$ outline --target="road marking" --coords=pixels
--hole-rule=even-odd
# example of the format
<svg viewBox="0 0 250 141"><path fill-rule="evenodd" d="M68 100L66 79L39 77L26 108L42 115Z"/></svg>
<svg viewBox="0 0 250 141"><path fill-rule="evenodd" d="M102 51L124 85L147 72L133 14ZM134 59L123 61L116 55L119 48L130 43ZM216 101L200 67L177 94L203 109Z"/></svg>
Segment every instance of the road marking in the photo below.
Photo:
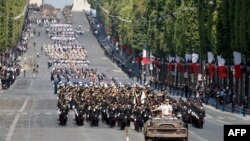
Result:
<svg viewBox="0 0 250 141"><path fill-rule="evenodd" d="M218 116L217 118L221 120L222 119L224 119L224 117L222 117Z"/></svg>
<svg viewBox="0 0 250 141"><path fill-rule="evenodd" d="M111 70L114 72L119 72L119 73L123 71L119 70Z"/></svg>
<svg viewBox="0 0 250 141"><path fill-rule="evenodd" d="M14 113L7 113L7 115L11 115L9 116L16 114Z"/></svg>
<svg viewBox="0 0 250 141"><path fill-rule="evenodd" d="M24 102L20 110L19 111L20 113L24 110L28 103L29 98L27 97Z"/></svg>
<svg viewBox="0 0 250 141"><path fill-rule="evenodd" d="M243 119L243 120L248 121L250 119L244 118Z"/></svg>
<svg viewBox="0 0 250 141"><path fill-rule="evenodd" d="M33 84L33 79L31 79L31 81L30 85L28 89L28 91L30 91Z"/></svg>
<svg viewBox="0 0 250 141"><path fill-rule="evenodd" d="M227 117L231 120L237 120L235 118L229 117Z"/></svg>
<svg viewBox="0 0 250 141"><path fill-rule="evenodd" d="M217 121L223 123L224 124L231 125L231 123L218 119L217 120Z"/></svg>
<svg viewBox="0 0 250 141"><path fill-rule="evenodd" d="M104 57L100 58L103 60L108 60L108 58Z"/></svg>
<svg viewBox="0 0 250 141"><path fill-rule="evenodd" d="M45 112L44 114L48 115L52 115L52 113L50 112Z"/></svg>
<svg viewBox="0 0 250 141"><path fill-rule="evenodd" d="M29 99L27 98L29 97L27 97L24 102L21 108L20 109L18 115L17 113L10 127L7 135L5 139L5 141L11 141L11 138L13 134L17 123L20 117L20 113L23 112L23 111L27 105Z"/></svg>
<svg viewBox="0 0 250 141"><path fill-rule="evenodd" d="M209 119L213 117L209 114L206 114L205 119Z"/></svg>

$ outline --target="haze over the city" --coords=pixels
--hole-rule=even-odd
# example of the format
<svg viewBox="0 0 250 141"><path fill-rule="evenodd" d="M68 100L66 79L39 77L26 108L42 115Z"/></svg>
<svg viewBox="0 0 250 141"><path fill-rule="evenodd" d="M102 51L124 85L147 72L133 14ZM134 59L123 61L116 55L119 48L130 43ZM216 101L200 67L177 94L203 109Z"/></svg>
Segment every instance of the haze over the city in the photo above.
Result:
<svg viewBox="0 0 250 141"><path fill-rule="evenodd" d="M60 8L61 9L65 7L65 5L72 5L73 1L74 0L44 0L44 3L49 4L57 8Z"/></svg>

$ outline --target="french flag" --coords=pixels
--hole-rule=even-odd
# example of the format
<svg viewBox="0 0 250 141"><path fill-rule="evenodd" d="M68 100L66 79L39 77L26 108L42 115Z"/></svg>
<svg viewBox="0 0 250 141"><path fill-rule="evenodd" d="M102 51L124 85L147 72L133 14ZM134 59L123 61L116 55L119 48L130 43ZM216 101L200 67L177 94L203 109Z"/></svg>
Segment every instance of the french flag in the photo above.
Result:
<svg viewBox="0 0 250 141"><path fill-rule="evenodd" d="M239 52L234 51L233 53L234 59L234 63L235 65L234 70L234 74L235 78L240 78L241 76L241 66L240 68L241 60L241 53Z"/></svg>
<svg viewBox="0 0 250 141"><path fill-rule="evenodd" d="M143 51L142 62L141 60L142 65L148 64L147 63L147 52L145 48Z"/></svg>

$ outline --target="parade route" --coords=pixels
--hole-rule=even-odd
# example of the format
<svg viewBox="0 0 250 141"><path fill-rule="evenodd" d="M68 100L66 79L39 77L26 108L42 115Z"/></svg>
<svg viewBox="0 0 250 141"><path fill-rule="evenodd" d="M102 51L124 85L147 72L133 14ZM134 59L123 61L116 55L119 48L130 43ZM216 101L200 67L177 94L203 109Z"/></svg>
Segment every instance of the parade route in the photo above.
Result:
<svg viewBox="0 0 250 141"><path fill-rule="evenodd" d="M36 32L40 32L40 37L36 34L29 42L29 50L22 58L30 56L34 57L39 66L37 75L32 73L32 69L27 70L25 77L21 74L11 88L3 91L0 95L0 141L122 141L126 140L125 131L121 131L118 127L110 128L106 124L100 123L99 127L91 127L88 122L83 126L76 125L74 118L74 112L70 110L68 122L66 126L61 126L58 121L57 104L57 95L53 94L53 83L50 79L50 75L51 69L48 69L48 65L49 58L40 49L44 43L49 43L51 42L47 36L44 27L40 27L36 24L32 24L32 29L35 28ZM118 81L127 82L132 82L122 70L105 56L96 38L90 30L90 26L84 12L75 12L73 15L73 27L82 26L86 34L76 37L80 44L84 44L88 52L87 58L90 62L90 67L96 69L100 72L104 72L107 76L117 78ZM231 116L231 114L219 112L211 108L206 108L206 114L204 127L203 129L199 129L190 125L189 128L189 141L223 141L223 128L224 124L249 124L249 120L239 116ZM143 133L135 132L132 125L129 129L129 141L144 141ZM36 58L37 53L39 53L40 57ZM36 42L36 46L32 47L34 42Z"/></svg>

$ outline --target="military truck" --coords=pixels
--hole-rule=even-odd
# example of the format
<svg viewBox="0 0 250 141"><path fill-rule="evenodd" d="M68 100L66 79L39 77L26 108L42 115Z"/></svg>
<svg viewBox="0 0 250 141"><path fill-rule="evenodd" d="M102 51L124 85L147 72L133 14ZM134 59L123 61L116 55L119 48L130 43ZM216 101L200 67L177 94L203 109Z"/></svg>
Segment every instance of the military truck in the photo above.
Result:
<svg viewBox="0 0 250 141"><path fill-rule="evenodd" d="M145 141L162 139L167 140L187 141L188 139L188 131L187 124L182 121L183 120L172 118L153 118L149 120L144 124L144 135Z"/></svg>

